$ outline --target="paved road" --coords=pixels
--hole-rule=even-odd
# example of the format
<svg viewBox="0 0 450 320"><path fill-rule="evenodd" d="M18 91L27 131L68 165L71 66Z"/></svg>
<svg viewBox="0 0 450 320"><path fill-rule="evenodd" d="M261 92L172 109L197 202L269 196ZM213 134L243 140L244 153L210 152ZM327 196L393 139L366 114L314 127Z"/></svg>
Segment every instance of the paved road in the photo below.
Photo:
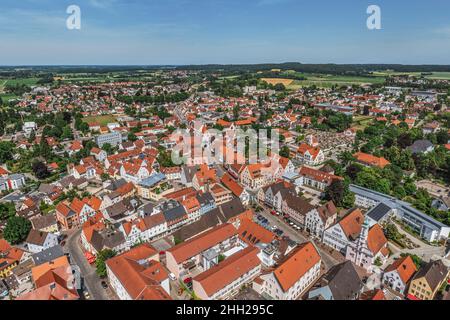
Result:
<svg viewBox="0 0 450 320"><path fill-rule="evenodd" d="M322 260L326 270L328 270L333 266L341 262L329 254L328 249L324 247L317 241L309 238L300 232L295 230L285 223L280 217L271 215L270 210L265 206L261 206L265 209L258 213L267 218L271 226L275 225L284 232L284 234L293 240L299 243L303 243L308 241L312 241L316 246L322 258Z"/></svg>
<svg viewBox="0 0 450 320"><path fill-rule="evenodd" d="M74 233L70 235L67 241L66 249L70 254L73 263L79 266L81 270L81 274L84 280L84 283L91 296L91 299L96 300L110 300L110 299L106 291L102 288L101 284L101 280L99 276L95 273L95 268L89 265L82 251L79 243L81 234L81 230L79 230Z"/></svg>
<svg viewBox="0 0 450 320"><path fill-rule="evenodd" d="M386 264L387 265L391 263L403 253L414 254L418 256L423 260L427 262L431 260L441 259L445 254L445 247L441 246L432 246L427 244L411 235L402 229L403 228L399 225L395 223L399 232L404 235L414 243L420 247L412 249L401 249L393 244L391 242L391 247L393 250L393 254L389 258Z"/></svg>

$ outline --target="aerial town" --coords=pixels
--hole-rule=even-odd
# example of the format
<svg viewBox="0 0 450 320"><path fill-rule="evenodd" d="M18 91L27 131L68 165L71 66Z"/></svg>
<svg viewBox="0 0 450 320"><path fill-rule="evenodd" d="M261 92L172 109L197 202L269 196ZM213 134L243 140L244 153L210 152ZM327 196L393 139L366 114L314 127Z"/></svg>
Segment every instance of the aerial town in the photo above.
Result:
<svg viewBox="0 0 450 320"><path fill-rule="evenodd" d="M244 66L126 67L64 68L54 67L0 68L0 300L450 300L450 252L450 76L439 70L361 70L346 70L328 65L310 66L310 71L299 71L297 64ZM257 143L268 150L276 136L279 150L266 152L267 161L249 161L248 146L241 153L236 147L236 132L258 132L271 129L272 136ZM232 154L232 161L208 161L206 154ZM174 154L181 155L184 162L176 163ZM217 135L231 137L223 142Z"/></svg>

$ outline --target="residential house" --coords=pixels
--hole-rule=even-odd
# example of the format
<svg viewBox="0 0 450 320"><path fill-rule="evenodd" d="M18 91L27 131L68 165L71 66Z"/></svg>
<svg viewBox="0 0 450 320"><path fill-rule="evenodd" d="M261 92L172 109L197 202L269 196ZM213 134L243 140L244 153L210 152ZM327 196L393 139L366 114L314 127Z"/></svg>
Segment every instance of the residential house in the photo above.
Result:
<svg viewBox="0 0 450 320"><path fill-rule="evenodd" d="M337 209L332 200L323 205L317 208L306 213L305 220L305 230L318 239L322 240L324 231L334 224L337 219Z"/></svg>
<svg viewBox="0 0 450 320"><path fill-rule="evenodd" d="M24 260L25 255L25 251L15 247L11 247L7 241L3 239L0 239L0 279L5 278L11 275L12 271L18 264Z"/></svg>
<svg viewBox="0 0 450 320"><path fill-rule="evenodd" d="M359 163L366 166L371 167L376 167L383 168L390 164L390 162L383 157L378 157L368 154L362 152L358 152L353 155L353 156L356 160Z"/></svg>
<svg viewBox="0 0 450 320"><path fill-rule="evenodd" d="M396 260L387 267L384 271L382 280L383 284L387 286L401 294L404 294L406 288L413 276L417 271L417 269L410 255L408 255L403 257Z"/></svg>
<svg viewBox="0 0 450 320"><path fill-rule="evenodd" d="M305 227L306 215L311 211L315 210L315 207L313 205L303 198L298 196L292 192L288 192L283 198L282 205L282 213L287 216L297 224L301 226Z"/></svg>
<svg viewBox="0 0 450 320"><path fill-rule="evenodd" d="M449 270L440 259L436 261L430 261L425 265L421 267L418 271L413 277L410 284L408 291L408 299L413 300L433 300L440 289L442 287L443 283L447 281L449 277Z"/></svg>
<svg viewBox="0 0 450 320"><path fill-rule="evenodd" d="M434 145L428 140L417 140L411 146L407 147L407 150L410 150L412 154L419 154L421 153L426 154L433 151L434 149Z"/></svg>
<svg viewBox="0 0 450 320"><path fill-rule="evenodd" d="M303 166L300 170L299 173L302 178L302 187L309 187L323 192L335 181L343 180L343 178L323 171Z"/></svg>
<svg viewBox="0 0 450 320"><path fill-rule="evenodd" d="M307 242L299 246L290 253L274 270L260 276L259 279L261 283L253 286L260 294L267 295L271 298L277 300L296 300L320 277L321 267L321 258L313 243Z"/></svg>
<svg viewBox="0 0 450 320"><path fill-rule="evenodd" d="M76 290L76 286L72 268L69 263L67 256L64 255L53 260L32 268L32 279L36 289L17 298L17 300L78 300L79 296Z"/></svg>
<svg viewBox="0 0 450 320"><path fill-rule="evenodd" d="M230 249L238 244L238 233L235 227L231 224L222 224L207 231L187 241L181 243L171 248L166 251L166 260L167 268L178 278L188 274L189 270L199 267L204 271L208 270L213 265L218 264L218 254ZM212 254L212 258L209 256Z"/></svg>
<svg viewBox="0 0 450 320"><path fill-rule="evenodd" d="M112 288L120 300L171 300L169 278L167 272L160 262L159 255L155 248L148 244L142 244L118 256L116 256L106 261L107 276Z"/></svg>
<svg viewBox="0 0 450 320"><path fill-rule="evenodd" d="M250 246L232 255L211 268L198 275L193 278L193 290L197 297L203 300L220 300L230 298L239 292L242 287L257 277L261 270L261 262L258 257L259 248Z"/></svg>
<svg viewBox="0 0 450 320"><path fill-rule="evenodd" d="M358 300L363 288L363 282L356 268L358 268L350 261L346 261L332 267L327 273L323 275L320 279L308 293L308 299L311 300Z"/></svg>
<svg viewBox="0 0 450 320"><path fill-rule="evenodd" d="M130 222L125 222L120 225L119 229L124 235L128 246L132 246L137 244L137 243L150 241L162 236L166 234L168 230L167 221L162 213L158 213L152 215L146 216L142 218L139 218Z"/></svg>
<svg viewBox="0 0 450 320"><path fill-rule="evenodd" d="M52 247L58 245L58 238L56 234L31 229L27 237L26 241L25 241L29 252L34 253L40 252L47 249Z"/></svg>
<svg viewBox="0 0 450 320"><path fill-rule="evenodd" d="M299 146L299 147L297 151L296 158L302 163L306 165L315 166L316 166L324 162L325 158L323 151L320 148L316 148L304 143Z"/></svg>
<svg viewBox="0 0 450 320"><path fill-rule="evenodd" d="M222 177L221 179L221 183L231 191L235 196L239 198L244 205L248 205L250 202L250 196L248 192L236 181L235 181L229 173L225 173Z"/></svg>

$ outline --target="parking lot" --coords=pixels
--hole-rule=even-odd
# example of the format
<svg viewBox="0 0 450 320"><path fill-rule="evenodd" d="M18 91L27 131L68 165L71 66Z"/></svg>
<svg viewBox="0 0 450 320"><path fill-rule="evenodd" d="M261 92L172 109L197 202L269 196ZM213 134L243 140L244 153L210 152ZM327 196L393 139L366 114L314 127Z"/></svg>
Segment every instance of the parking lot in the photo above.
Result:
<svg viewBox="0 0 450 320"><path fill-rule="evenodd" d="M266 229L274 233L280 237L281 237L286 234L284 230L283 232L283 228L280 223L279 226L275 223L271 223L267 217L265 215L261 214L256 214L254 219L256 223L257 223ZM275 218L276 217L281 221L282 219L285 226L289 226L295 233L295 231L299 231L301 230L300 226L297 225L293 222L287 217L282 215L281 213L274 210L265 209L265 214L269 214Z"/></svg>
<svg viewBox="0 0 450 320"><path fill-rule="evenodd" d="M264 226L270 230L274 226L283 231L282 237L283 235L294 241L300 244L308 241L312 241L316 246L322 258L323 263L325 270L329 270L333 266L343 261L341 255L329 248L321 244L320 241L317 241L309 237L301 231L293 225L290 225L289 219L284 219L283 215L272 215L271 212L272 210L260 203L260 205L264 210L259 212L258 214L263 216L268 221Z"/></svg>

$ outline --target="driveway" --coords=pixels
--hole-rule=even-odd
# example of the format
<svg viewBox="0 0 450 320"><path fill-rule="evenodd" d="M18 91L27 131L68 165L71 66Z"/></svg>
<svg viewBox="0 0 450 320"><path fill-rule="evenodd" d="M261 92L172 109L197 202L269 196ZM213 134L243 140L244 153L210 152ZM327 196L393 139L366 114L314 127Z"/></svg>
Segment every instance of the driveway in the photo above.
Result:
<svg viewBox="0 0 450 320"><path fill-rule="evenodd" d="M84 283L91 296L91 300L110 300L111 295L108 295L107 291L102 288L101 283L102 280L100 278L96 273L95 268L89 265L82 251L79 243L80 243L81 230L78 230L69 236L66 246L66 250L70 253L71 262L79 266Z"/></svg>

